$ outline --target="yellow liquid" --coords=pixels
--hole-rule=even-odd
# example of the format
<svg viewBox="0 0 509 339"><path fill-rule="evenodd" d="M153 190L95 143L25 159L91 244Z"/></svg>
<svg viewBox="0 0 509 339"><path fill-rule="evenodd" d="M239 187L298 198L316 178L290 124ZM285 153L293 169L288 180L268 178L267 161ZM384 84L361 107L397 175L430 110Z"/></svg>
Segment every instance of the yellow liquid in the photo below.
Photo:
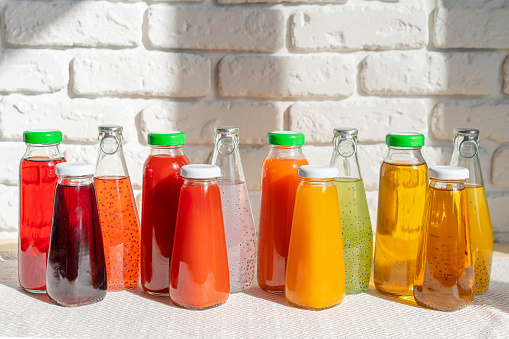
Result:
<svg viewBox="0 0 509 339"><path fill-rule="evenodd" d="M428 168L425 163L417 165L396 165L384 162L381 166L377 226L375 242L374 267L374 282L377 289L384 293L396 295L412 295L418 244L421 229L425 203L426 190L428 182Z"/></svg>
<svg viewBox="0 0 509 339"><path fill-rule="evenodd" d="M484 294L488 289L490 280L493 252L493 234L485 190L484 186L467 184L466 183L468 199L471 240L471 246L472 258L474 262L475 280L475 295Z"/></svg>
<svg viewBox="0 0 509 339"><path fill-rule="evenodd" d="M346 290L345 279L345 271L339 207L336 187L314 187L301 185L297 190L285 277L285 295L289 303L298 306L311 309L321 309L330 307L340 303L344 299Z"/></svg>
<svg viewBox="0 0 509 339"><path fill-rule="evenodd" d="M424 219L417 261L413 294L416 302L420 305L445 311L457 310L467 306L472 301L474 285L474 273L470 248L470 239L468 229L469 222L468 217L467 190L463 189L454 191L441 189L429 188L428 193L427 208Z"/></svg>

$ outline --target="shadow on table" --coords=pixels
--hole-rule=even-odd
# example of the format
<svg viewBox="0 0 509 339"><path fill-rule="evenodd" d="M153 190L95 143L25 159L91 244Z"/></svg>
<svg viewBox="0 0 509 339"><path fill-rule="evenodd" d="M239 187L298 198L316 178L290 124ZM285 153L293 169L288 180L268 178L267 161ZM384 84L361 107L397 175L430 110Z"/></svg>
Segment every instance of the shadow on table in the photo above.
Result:
<svg viewBox="0 0 509 339"><path fill-rule="evenodd" d="M284 294L276 294L267 292L261 289L258 285L254 284L253 285L248 291L244 292L244 294L257 298L277 303L285 306L292 307L286 300Z"/></svg>
<svg viewBox="0 0 509 339"><path fill-rule="evenodd" d="M509 313L509 282L501 281L495 281L491 280L488 291L483 295L475 296L472 304L474 305L481 306L486 305L491 307L496 308L505 313Z"/></svg>
<svg viewBox="0 0 509 339"><path fill-rule="evenodd" d="M371 285L370 285L369 289L365 293L383 300L391 301L394 302L409 306L411 306L419 308L425 308L423 307L418 305L415 301L413 297L414 296L394 296L386 294L379 292L376 288Z"/></svg>
<svg viewBox="0 0 509 339"><path fill-rule="evenodd" d="M138 284L137 286L129 290L128 291L128 292L140 297L153 301L159 302L166 305L177 308L181 308L173 303L169 297L170 296L158 296L152 295L144 291L142 287ZM114 293L116 292L112 292L110 293Z"/></svg>

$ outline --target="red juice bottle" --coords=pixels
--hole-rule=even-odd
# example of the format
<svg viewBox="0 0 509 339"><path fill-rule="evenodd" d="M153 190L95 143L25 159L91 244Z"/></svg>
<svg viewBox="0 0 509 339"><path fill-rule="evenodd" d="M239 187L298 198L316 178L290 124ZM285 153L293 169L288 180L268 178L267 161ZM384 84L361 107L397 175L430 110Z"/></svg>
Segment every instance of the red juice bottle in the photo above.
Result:
<svg viewBox="0 0 509 339"><path fill-rule="evenodd" d="M221 174L219 167L211 165L186 165L181 168L181 174L185 179L180 194L172 256L170 262L170 285L169 294L172 302L185 308L194 309L205 309L223 304L228 299L230 288L228 261L223 219L220 190L216 180Z"/></svg>
<svg viewBox="0 0 509 339"><path fill-rule="evenodd" d="M144 165L142 203L140 267L141 277L141 285L146 292L156 295L169 295L169 262L172 253L174 233L180 192L183 182L180 172L182 166L189 164L189 161L183 152L183 146L187 139L183 132L173 131L171 132L153 132L148 135L148 143L151 147L151 152Z"/></svg>
<svg viewBox="0 0 509 339"><path fill-rule="evenodd" d="M46 280L47 292L48 296L57 303L64 306L77 306L93 303L101 300L105 297L107 288L106 271L103 245L93 175L95 171L95 165L86 163L65 163L56 165L55 170L58 177L58 183L56 187L51 232Z"/></svg>
<svg viewBox="0 0 509 339"><path fill-rule="evenodd" d="M57 177L55 173L55 165L65 161L64 157L59 150L59 145L62 140L62 133L58 130L28 130L23 133L23 140L27 145L26 151L20 163L20 169L19 188L20 192L19 209L20 213L18 251L18 277L21 287L27 291L37 293L46 293L46 268L52 217L53 204Z"/></svg>

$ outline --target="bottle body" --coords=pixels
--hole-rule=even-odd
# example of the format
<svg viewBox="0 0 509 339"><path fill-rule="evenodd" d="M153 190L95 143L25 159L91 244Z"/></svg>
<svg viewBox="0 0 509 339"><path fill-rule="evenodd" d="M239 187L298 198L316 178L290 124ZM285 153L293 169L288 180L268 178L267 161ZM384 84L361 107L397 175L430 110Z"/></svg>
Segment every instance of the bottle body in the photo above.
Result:
<svg viewBox="0 0 509 339"><path fill-rule="evenodd" d="M381 166L380 177L377 225L375 243L374 266L374 277L375 287L381 292L394 295L412 295L413 284L415 272L415 265L425 204L426 191L428 182L428 168L420 152L420 147L409 149L399 149L395 147L390 147L388 156Z"/></svg>
<svg viewBox="0 0 509 339"><path fill-rule="evenodd" d="M62 177L56 188L48 261L46 280L47 284L47 293L50 298L59 304L65 306L78 306L93 303L101 300L105 297L107 287L105 262L95 189L91 176L78 178Z"/></svg>
<svg viewBox="0 0 509 339"><path fill-rule="evenodd" d="M51 228L55 189L58 179L55 173L55 167L58 163L65 162L65 157L59 152L58 144L50 145L35 145L27 144L27 150L20 163L19 185L20 195L20 208L18 252L18 277L21 287L29 292L42 293L46 292L46 270Z"/></svg>
<svg viewBox="0 0 509 339"><path fill-rule="evenodd" d="M142 203L140 269L141 285L144 290L152 294L169 295L169 274L170 258L172 253L174 233L180 192L183 182L180 172L182 166L189 164L189 161L182 151L182 147L157 147L147 159L144 165Z"/></svg>
<svg viewBox="0 0 509 339"><path fill-rule="evenodd" d="M432 179L427 193L426 208L417 261L413 294L416 301L420 305L444 311L450 311L460 309L467 306L472 300L474 289L474 271L472 262L468 213L468 196L462 182L443 182Z"/></svg>
<svg viewBox="0 0 509 339"><path fill-rule="evenodd" d="M266 291L283 294L287 255L297 188L300 182L297 172L299 167L308 163L301 151L301 146L285 147L272 146L269 155L264 161L262 167L262 180L259 235L257 277L259 286Z"/></svg>
<svg viewBox="0 0 509 339"><path fill-rule="evenodd" d="M215 180L196 180L186 179L181 189L177 217L173 250L170 267L169 293L172 302L183 307L193 309L204 309L220 305L228 300L229 292L229 272L220 193L219 188Z"/></svg>

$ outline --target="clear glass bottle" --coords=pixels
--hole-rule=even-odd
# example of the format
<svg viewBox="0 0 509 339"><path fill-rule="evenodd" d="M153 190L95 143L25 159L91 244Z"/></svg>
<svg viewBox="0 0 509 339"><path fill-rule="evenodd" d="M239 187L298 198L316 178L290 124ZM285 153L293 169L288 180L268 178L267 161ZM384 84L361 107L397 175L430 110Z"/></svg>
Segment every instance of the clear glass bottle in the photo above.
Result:
<svg viewBox="0 0 509 339"><path fill-rule="evenodd" d="M123 152L122 143L122 127L117 125L101 125L99 129L99 153L96 173L94 178L97 194L106 265L109 291L117 291L132 288L138 284L140 243L139 218Z"/></svg>
<svg viewBox="0 0 509 339"><path fill-rule="evenodd" d="M470 174L465 184L469 200L468 200L472 251L472 255L474 263L475 277L475 295L484 294L488 289L490 281L494 244L492 227L483 178L478 152L479 144L479 130L466 128L454 129L454 149L450 164L452 166L458 166L467 168Z"/></svg>
<svg viewBox="0 0 509 339"><path fill-rule="evenodd" d="M474 272L472 259L468 215L468 198L464 183L469 176L468 170L462 167L446 166L438 166L430 168L430 183L427 191L426 206L417 259L413 293L415 300L419 305L444 311L452 311L466 307L471 303L474 291Z"/></svg>
<svg viewBox="0 0 509 339"><path fill-rule="evenodd" d="M142 203L140 268L141 286L146 292L156 295L169 295L169 268L173 245L174 234L180 191L183 184L183 179L180 174L180 168L190 163L183 151L183 146L186 141L185 133L178 131L169 132L153 132L148 134L148 143L151 148L150 154L144 164L143 177Z"/></svg>
<svg viewBox="0 0 509 339"><path fill-rule="evenodd" d="M181 175L184 179L184 184L181 189L175 231L174 243L170 267L170 285L169 289L170 299L176 304L185 308L194 309L205 309L221 305L228 300L230 289L228 261L221 202L220 191L216 180L221 174L221 170L217 166L201 164L194 164L181 167Z"/></svg>
<svg viewBox="0 0 509 339"><path fill-rule="evenodd" d="M295 206L289 246L285 280L285 295L288 302L295 306L316 310L328 308L341 303L345 296L345 268L342 245L342 234L337 190L333 181L339 173L334 166L305 165L298 168L298 174L301 180L296 193Z"/></svg>
<svg viewBox="0 0 509 339"><path fill-rule="evenodd" d="M424 135L415 133L389 133L386 138L389 151L381 167L378 202L378 215L375 242L374 265L374 283L378 291L393 295L412 296L415 271L415 266L425 204L426 191L428 183L428 167L421 153L421 148L424 144Z"/></svg>
<svg viewBox="0 0 509 339"><path fill-rule="evenodd" d="M211 164L218 166L221 170L221 176L217 181L221 194L221 200L223 213L230 277L230 293L242 292L248 290L252 285L255 276L256 260L256 234L247 187L245 181L239 150L239 129L235 127L219 127L215 129L216 135L214 139L215 147Z"/></svg>
<svg viewBox="0 0 509 339"><path fill-rule="evenodd" d="M373 253L373 240L372 229L363 181L361 175L357 157L358 130L354 128L338 128L334 130L333 149L330 165L338 168L338 175L334 181L338 192L339 205L341 216L342 235L346 275L346 294L355 294L368 290L371 273Z"/></svg>
<svg viewBox="0 0 509 339"><path fill-rule="evenodd" d="M18 279L21 286L26 291L36 293L46 293L46 273L47 259L50 237L55 189L58 179L55 173L55 167L58 163L65 162L64 157L60 151L59 146L62 141L62 132L58 130L29 130L24 132L23 139L27 146L26 151L21 160L19 170L19 188L20 192L19 207L18 270Z"/></svg>
<svg viewBox="0 0 509 339"><path fill-rule="evenodd" d="M299 132L285 131L268 132L267 143L271 145L269 153L262 165L261 202L258 251L257 272L258 285L267 292L284 294L284 284L286 264L295 200L295 196L300 180L297 174L299 166L309 164L301 150L305 140L304 134Z"/></svg>
<svg viewBox="0 0 509 339"><path fill-rule="evenodd" d="M57 165L55 169L58 179L55 196L51 232L46 279L47 293L49 297L57 303L64 306L78 306L98 302L106 296L107 282L105 261L100 222L93 176L95 172L95 165L87 163L63 163Z"/></svg>

